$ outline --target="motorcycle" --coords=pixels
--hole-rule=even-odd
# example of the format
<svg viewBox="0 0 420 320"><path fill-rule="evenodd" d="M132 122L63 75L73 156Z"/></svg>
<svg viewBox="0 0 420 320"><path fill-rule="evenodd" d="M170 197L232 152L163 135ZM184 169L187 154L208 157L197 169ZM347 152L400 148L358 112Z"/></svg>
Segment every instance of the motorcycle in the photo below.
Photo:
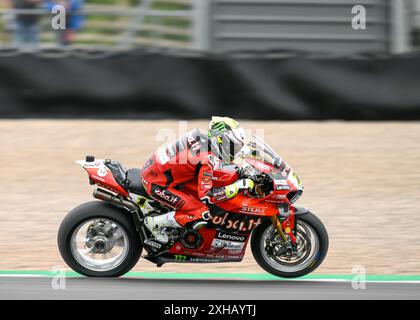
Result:
<svg viewBox="0 0 420 320"><path fill-rule="evenodd" d="M108 159L100 160L90 156L76 162L87 171L90 184L95 186L93 196L101 201L94 201L83 204L72 210L62 221L58 234L58 248L65 262L75 271L86 276L99 277L117 277L126 273L135 266L144 250L148 253L142 257L160 267L167 262L189 263L240 262L243 258L249 240L253 257L262 268L275 276L287 278L300 277L313 271L321 264L327 254L329 241L327 232L322 222L308 209L294 205L303 192L303 186L299 178L289 165L263 141L255 136L242 150L239 158L241 163L224 166L219 170L214 170L213 183L215 187L226 186L242 178L251 178L255 183L254 191L246 190L229 200L209 205L211 217L206 226L198 230L174 228L166 228L169 240L167 244L157 243L143 221L147 215L160 215L172 210L151 198L146 192L142 183L140 169L134 168L126 170L120 162ZM180 187L184 192L193 194L194 188L188 188L198 182L193 180Z"/></svg>

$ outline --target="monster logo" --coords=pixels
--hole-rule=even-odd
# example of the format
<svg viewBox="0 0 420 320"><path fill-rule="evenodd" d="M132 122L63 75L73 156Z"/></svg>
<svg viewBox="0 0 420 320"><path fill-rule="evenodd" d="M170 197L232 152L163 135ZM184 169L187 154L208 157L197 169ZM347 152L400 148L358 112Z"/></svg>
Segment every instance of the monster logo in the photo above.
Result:
<svg viewBox="0 0 420 320"><path fill-rule="evenodd" d="M187 257L183 255L174 255L174 257L175 261L179 262L183 261L187 261L186 260Z"/></svg>

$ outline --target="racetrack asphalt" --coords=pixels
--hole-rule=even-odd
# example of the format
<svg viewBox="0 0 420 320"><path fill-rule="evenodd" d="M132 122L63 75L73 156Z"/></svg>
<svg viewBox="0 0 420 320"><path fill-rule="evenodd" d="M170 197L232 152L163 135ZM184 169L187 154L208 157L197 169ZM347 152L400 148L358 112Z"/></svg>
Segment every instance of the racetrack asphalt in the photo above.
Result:
<svg viewBox="0 0 420 320"><path fill-rule="evenodd" d="M326 281L307 280L303 281L273 280L258 281L254 280L201 279L152 279L125 277L121 278L96 278L74 277L65 278L65 289L54 289L57 285L56 279L49 277L8 276L0 278L0 299L4 300L31 299L35 300L44 299L48 300L87 299L119 299L130 300L135 299L182 300L225 300L229 299L250 300L326 299L420 299L420 283L414 282L367 282L365 289L354 290L350 281Z"/></svg>

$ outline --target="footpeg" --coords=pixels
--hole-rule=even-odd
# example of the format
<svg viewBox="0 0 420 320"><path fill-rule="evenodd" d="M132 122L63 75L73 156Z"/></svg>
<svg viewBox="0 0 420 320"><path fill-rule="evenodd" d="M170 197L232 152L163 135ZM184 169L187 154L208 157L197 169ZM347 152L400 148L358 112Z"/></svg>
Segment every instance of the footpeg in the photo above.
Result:
<svg viewBox="0 0 420 320"><path fill-rule="evenodd" d="M144 244L154 249L157 249L158 250L162 248L162 244L158 242L151 239L146 239L144 242Z"/></svg>

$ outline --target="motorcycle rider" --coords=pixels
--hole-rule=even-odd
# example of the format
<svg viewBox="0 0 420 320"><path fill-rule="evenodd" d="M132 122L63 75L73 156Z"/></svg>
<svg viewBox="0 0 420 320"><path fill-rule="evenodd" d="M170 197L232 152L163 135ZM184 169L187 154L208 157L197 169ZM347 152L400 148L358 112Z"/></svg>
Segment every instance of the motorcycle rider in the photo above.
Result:
<svg viewBox="0 0 420 320"><path fill-rule="evenodd" d="M213 116L209 124L207 132L196 129L190 131L178 140L155 152L145 164L142 171L142 181L147 193L153 198L173 210L163 215L145 217L144 223L158 242L168 243L168 236L163 229L168 227L193 229L197 230L205 226L210 218L208 204L220 202L231 198L237 195L239 191L246 189L253 189L255 183L250 179L241 179L230 185L219 188L213 188L212 182L213 170L217 169L224 165L232 162L244 145L245 139L245 132L238 122L228 117ZM183 192L183 184L197 178L197 186L193 193L197 194L197 198Z"/></svg>

